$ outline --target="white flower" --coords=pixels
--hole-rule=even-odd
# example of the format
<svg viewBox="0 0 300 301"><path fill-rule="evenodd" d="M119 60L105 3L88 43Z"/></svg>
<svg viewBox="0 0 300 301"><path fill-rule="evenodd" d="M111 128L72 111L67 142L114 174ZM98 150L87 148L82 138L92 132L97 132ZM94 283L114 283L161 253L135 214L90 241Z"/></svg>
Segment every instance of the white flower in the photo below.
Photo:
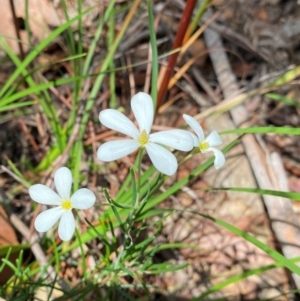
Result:
<svg viewBox="0 0 300 301"><path fill-rule="evenodd" d="M119 140L107 142L100 146L97 153L98 158L103 161L108 162L121 158L135 151L141 147L145 148L154 166L161 172L167 175L174 174L178 166L177 161L174 155L160 144L170 147L177 150L186 151L190 151L193 147L193 141L191 135L186 131L177 129L158 132L150 134L151 128L153 123L154 111L152 99L148 94L140 92L134 96L131 101L131 107L138 124L139 128L138 130L131 120L117 110L107 109L100 112L99 116L100 122L108 128L112 129L131 137L132 139Z"/></svg>
<svg viewBox="0 0 300 301"><path fill-rule="evenodd" d="M215 157L214 164L215 168L217 169L221 168L224 164L225 163L225 159L224 154L218 149L214 147L222 144L221 136L220 138L219 134L215 131L212 131L206 139L204 139L204 134L202 128L198 122L197 120L196 120L192 117L188 115L184 114L183 117L189 126L195 131L196 135L195 135L191 133L192 136L194 141L194 146L199 148L199 150L203 153L211 151L214 152Z"/></svg>
<svg viewBox="0 0 300 301"><path fill-rule="evenodd" d="M54 181L58 194L45 185L39 184L34 185L29 188L29 193L32 199L38 203L48 205L55 205L56 207L47 210L39 214L35 220L35 227L38 232L46 232L60 219L58 230L59 237L64 241L70 240L74 233L75 229L75 220L72 211L73 208L78 209L88 209L94 205L96 198L94 194L91 190L84 188L78 190L70 197L72 182L72 178L71 171L65 167L61 167L55 172Z"/></svg>

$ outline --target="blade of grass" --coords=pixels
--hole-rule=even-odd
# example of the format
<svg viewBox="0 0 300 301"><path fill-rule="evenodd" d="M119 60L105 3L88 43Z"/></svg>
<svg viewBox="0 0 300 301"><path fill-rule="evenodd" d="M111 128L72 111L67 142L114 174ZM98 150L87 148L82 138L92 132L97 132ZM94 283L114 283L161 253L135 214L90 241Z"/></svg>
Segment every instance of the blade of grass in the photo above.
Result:
<svg viewBox="0 0 300 301"><path fill-rule="evenodd" d="M54 81L50 81L46 83L41 83L37 85L30 86L30 87L20 91L16 92L13 94L9 96L2 99L0 105L4 106L11 103L16 100L20 99L20 98L34 94L40 94L38 93L44 91L49 88L66 84L81 80L84 76L76 76L78 77L64 78Z"/></svg>
<svg viewBox="0 0 300 301"><path fill-rule="evenodd" d="M25 0L25 16L24 23L27 36L27 41L29 44L31 49L33 48L31 36L31 32L29 22L30 19L29 18L30 14L29 16L29 0Z"/></svg>
<svg viewBox="0 0 300 301"><path fill-rule="evenodd" d="M253 236L246 232L241 230L230 224L222 220L206 215L200 213L198 212L192 211L190 212L200 216L201 216L212 221L233 233L243 238L256 246L267 254L271 257L277 262L280 262L282 265L298 275L300 275L300 267L295 264L292 260L288 259L278 252L267 245L263 243Z"/></svg>
<svg viewBox="0 0 300 301"><path fill-rule="evenodd" d="M28 106L32 106L32 105L36 104L36 101L23 101L25 102L17 103L16 103L2 107L0 107L0 112L2 112L16 109Z"/></svg>
<svg viewBox="0 0 300 301"><path fill-rule="evenodd" d="M104 16L101 18L98 26L89 48L82 70L82 75L83 75L81 79L79 79L77 86L80 87L82 86L82 82L84 78L88 78L89 74L89 69L99 40L103 30L103 27L105 23L109 18L109 17L112 13L115 2L115 0L111 0L109 4L105 11ZM76 118L78 114L78 106L74 105L72 108L70 116L68 122L68 126L69 128L73 128L76 121ZM80 95L75 95L77 105L80 98L78 96ZM90 76L94 76L96 77L100 75L98 74L90 75ZM75 165L76 163L71 161L71 165ZM89 83L86 84L89 85Z"/></svg>
<svg viewBox="0 0 300 301"><path fill-rule="evenodd" d="M40 103L41 107L42 105L43 111L46 115L50 125L52 132L55 136L58 147L60 151L60 153L62 153L65 147L66 143L66 135L64 135L63 130L59 121L58 117L57 112L53 104L51 97L48 92L48 90L43 90L39 98Z"/></svg>
<svg viewBox="0 0 300 301"><path fill-rule="evenodd" d="M77 31L76 31L79 39L75 40L74 31L72 27L67 27L66 31L67 51L71 51L71 55L82 54L82 48L83 50L82 43L82 18L79 18L78 21ZM81 82L77 80L74 84L73 94L72 101L72 110L71 115L76 113L76 107L80 97L79 98L81 87ZM71 61L72 64L73 74L77 75L81 75L81 67L82 63L80 58ZM68 7L65 0L61 1L61 5L63 9L66 20L68 21L70 20L68 11ZM82 0L77 0L77 4L78 16L82 15ZM70 118L74 118L70 116Z"/></svg>
<svg viewBox="0 0 300 301"><path fill-rule="evenodd" d="M152 2L153 1L149 0L147 1L148 13L148 25L150 33L150 40L152 56L152 64L151 85L151 96L154 104L154 108L156 108L157 100L157 95L158 67L158 54L157 47L156 34L154 24L154 20L152 6Z"/></svg>
<svg viewBox="0 0 300 301"><path fill-rule="evenodd" d="M8 258L10 254L13 253L19 252L21 250L25 250L30 248L30 244L26 243L21 243L23 244L13 245L6 245L0 246L0 256L8 256ZM0 271L1 273L2 264L0 267Z"/></svg>
<svg viewBox="0 0 300 301"><path fill-rule="evenodd" d="M286 83L291 81L298 77L300 73L300 66L296 66L296 67L291 70L290 70L286 72L281 76L271 83L270 86L280 86L286 84Z"/></svg>
<svg viewBox="0 0 300 301"><path fill-rule="evenodd" d="M217 292L229 285L235 283L239 281L247 278L254 275L259 275L269 270L284 266L281 262L277 262L274 264L263 266L259 268L249 270L243 273L229 278L211 287L206 291L199 296L195 298L192 299L192 301L198 301L202 300L209 295L215 292ZM292 262L295 263L300 261L300 257L295 258L291 259Z"/></svg>
<svg viewBox="0 0 300 301"><path fill-rule="evenodd" d="M79 189L79 185L81 176L80 172L81 166L81 159L83 151L83 146L82 141L77 141L74 148L72 150L72 155L74 156L74 160L73 161L71 157L71 162L78 162L73 166L73 180L74 178L73 185L74 191L76 191Z"/></svg>
<svg viewBox="0 0 300 301"><path fill-rule="evenodd" d="M104 24L109 20L109 18L113 13L114 5L116 0L111 0L109 3L108 7L106 9L104 15L100 20L99 24L95 33L94 38L91 43L89 49L84 65L83 70L83 75L87 75L88 73L89 68L90 68L93 56L100 37L103 29Z"/></svg>
<svg viewBox="0 0 300 301"><path fill-rule="evenodd" d="M24 176L20 170L19 172L19 170L15 164L10 160L7 160L7 162L10 168L12 169L13 173L17 175L22 182L22 183L24 186L24 187L28 188L32 185L24 178Z"/></svg>
<svg viewBox="0 0 300 301"><path fill-rule="evenodd" d="M195 30L199 23L202 17L205 12L207 5L212 1L210 0L203 0L205 1L201 1L201 3L194 17L187 30L184 38L183 43L184 44Z"/></svg>
<svg viewBox="0 0 300 301"><path fill-rule="evenodd" d="M266 96L271 99L280 102L282 102L288 105L293 106L300 107L300 102L286 96L274 93L270 93L266 94Z"/></svg>
<svg viewBox="0 0 300 301"><path fill-rule="evenodd" d="M110 60L109 68L111 71L109 75L109 81L110 97L109 106L114 109L117 107L116 100L116 93L115 72L113 71L115 67L114 62L113 60ZM113 13L111 13L109 17L108 40L107 38L108 49L110 49L112 47L115 36L115 23L114 19L115 17Z"/></svg>
<svg viewBox="0 0 300 301"><path fill-rule="evenodd" d="M24 116L33 114L33 110L31 109L26 109L26 108L24 109L15 111L9 112L6 114L1 114L0 119L0 124L7 122L15 118Z"/></svg>
<svg viewBox="0 0 300 301"><path fill-rule="evenodd" d="M9 78L5 84L0 91L0 98L2 98L9 88L12 87L14 82L17 78L31 62L35 59L37 55L39 55L44 48L48 45L58 36L75 22L81 18L84 14L88 13L91 9L86 9L82 14L75 17L63 24L59 27L52 31L48 37L43 40L28 54L24 60ZM7 94L10 95L15 90L10 90L10 93Z"/></svg>
<svg viewBox="0 0 300 301"><path fill-rule="evenodd" d="M65 135L62 135L62 129L59 122L57 115L50 96L46 90L44 90L41 95L37 95L44 112L46 115L52 130L56 138L60 151L61 153L65 146ZM32 52L28 55L26 59L22 62L16 57L12 51L5 42L2 41L2 44L6 51L10 56L13 61L17 67L17 71L24 76L27 82L30 87L35 87L36 84L28 73L26 69L25 61L29 58ZM9 80L16 75L16 71L12 75ZM3 93L4 86L0 93ZM46 40L51 37L51 33L50 35ZM36 54L34 53L32 60ZM5 104L5 97L4 102ZM3 101L2 104L3 106Z"/></svg>
<svg viewBox="0 0 300 301"><path fill-rule="evenodd" d="M17 55L16 56L14 52L11 48L7 43L4 38L0 36L0 44L5 52L16 66L17 68L18 69L22 62L21 61ZM24 77L29 87L30 86L34 86L35 84L34 80L32 78L24 68L23 70L22 68L21 73Z"/></svg>
<svg viewBox="0 0 300 301"><path fill-rule="evenodd" d="M272 190L263 189L255 188L234 187L223 187L221 188L210 188L207 190L224 190L240 192L246 192L259 194L264 195L270 195L287 198L297 201L300 201L300 193L291 192L287 192Z"/></svg>
<svg viewBox="0 0 300 301"><path fill-rule="evenodd" d="M272 126L268 127L255 127L236 129L223 131L219 133L222 134L247 134L249 133L254 134L273 133L281 134L294 135L300 135L300 128L282 127L275 127Z"/></svg>

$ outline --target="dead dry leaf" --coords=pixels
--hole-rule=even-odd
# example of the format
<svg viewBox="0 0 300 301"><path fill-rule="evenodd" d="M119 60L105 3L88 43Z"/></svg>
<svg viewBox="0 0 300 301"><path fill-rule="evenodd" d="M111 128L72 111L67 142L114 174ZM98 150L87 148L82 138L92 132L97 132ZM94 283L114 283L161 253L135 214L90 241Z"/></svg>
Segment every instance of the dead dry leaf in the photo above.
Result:
<svg viewBox="0 0 300 301"><path fill-rule="evenodd" d="M1 205L0 207L0 230L1 228L0 237L0 246L4 246L15 245L19 244L14 230L10 223L7 215ZM13 274L13 272L10 268L6 266L2 271L0 274L0 284L4 284ZM9 258L10 262L15 262L16 258L18 257L18 253L12 253ZM4 257L0 256L0 261Z"/></svg>
<svg viewBox="0 0 300 301"><path fill-rule="evenodd" d="M0 206L0 226L1 230L0 235L0 246L2 246L14 244L18 244L18 241L14 230L10 223L7 215L2 206Z"/></svg>
<svg viewBox="0 0 300 301"><path fill-rule="evenodd" d="M26 1L22 0L14 0L14 5L19 24L24 23L19 32L24 52L28 51L30 43L25 28L26 10L28 11L31 40L33 44L46 38L51 31L51 27L57 27L66 22L64 10L60 3L56 1L56 4L48 0L28 0L28 8L26 8ZM19 54L20 50L19 51L18 41L11 11L9 0L0 0L0 8L1 6L0 15L0 36L3 36L8 44L12 49L14 53ZM87 8L94 7L91 11L83 16L83 21L85 25L89 25L94 18L104 9L104 4L100 4L95 0L85 0L83 4L82 11L86 10ZM68 17L71 18L78 14L78 9L76 1L68 1L67 8ZM76 23L72 24L76 27ZM3 55L3 52L0 55Z"/></svg>
<svg viewBox="0 0 300 301"><path fill-rule="evenodd" d="M41 40L47 37L50 31L49 26L58 26L60 23L60 19L54 7L46 0L29 0L28 3L28 11L29 19L30 33L32 37L32 42ZM19 54L19 49L15 26L13 20L13 18L9 2L9 0L0 0L1 7L0 14L1 21L0 24L0 36L3 36L8 44L16 54ZM26 16L26 1L20 0L15 0L14 5L17 17L20 23L24 23ZM25 31L25 24L19 31L23 48L25 52L28 51L30 43L29 42L26 30Z"/></svg>

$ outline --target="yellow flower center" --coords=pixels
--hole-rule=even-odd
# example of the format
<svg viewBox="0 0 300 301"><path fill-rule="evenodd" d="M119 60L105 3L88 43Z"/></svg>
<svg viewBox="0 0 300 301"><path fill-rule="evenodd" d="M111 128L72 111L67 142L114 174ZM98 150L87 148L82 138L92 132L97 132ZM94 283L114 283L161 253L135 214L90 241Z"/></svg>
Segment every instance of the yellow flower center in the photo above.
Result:
<svg viewBox="0 0 300 301"><path fill-rule="evenodd" d="M143 146L148 143L149 139L147 134L145 130L143 130L138 140L141 145L142 146Z"/></svg>
<svg viewBox="0 0 300 301"><path fill-rule="evenodd" d="M201 152L202 152L206 151L209 147L209 143L207 142L201 142L199 146Z"/></svg>
<svg viewBox="0 0 300 301"><path fill-rule="evenodd" d="M66 210L68 210L72 209L72 204L70 200L63 200L61 203L61 207Z"/></svg>

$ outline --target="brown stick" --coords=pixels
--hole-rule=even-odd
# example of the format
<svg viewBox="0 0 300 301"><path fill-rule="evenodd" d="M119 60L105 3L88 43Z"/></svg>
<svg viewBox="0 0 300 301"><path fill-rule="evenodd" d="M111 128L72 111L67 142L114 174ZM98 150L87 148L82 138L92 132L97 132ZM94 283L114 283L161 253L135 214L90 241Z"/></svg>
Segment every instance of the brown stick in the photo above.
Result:
<svg viewBox="0 0 300 301"><path fill-rule="evenodd" d="M186 6L183 12L175 39L172 48L172 50L174 50L180 47L181 47L184 37L190 21L195 5L197 1L195 0L187 0ZM162 104L163 100L164 97L167 90L169 81L175 65L179 52L174 52L169 58L168 65L164 75L163 79L159 88L157 100L157 105L156 109L158 110Z"/></svg>

